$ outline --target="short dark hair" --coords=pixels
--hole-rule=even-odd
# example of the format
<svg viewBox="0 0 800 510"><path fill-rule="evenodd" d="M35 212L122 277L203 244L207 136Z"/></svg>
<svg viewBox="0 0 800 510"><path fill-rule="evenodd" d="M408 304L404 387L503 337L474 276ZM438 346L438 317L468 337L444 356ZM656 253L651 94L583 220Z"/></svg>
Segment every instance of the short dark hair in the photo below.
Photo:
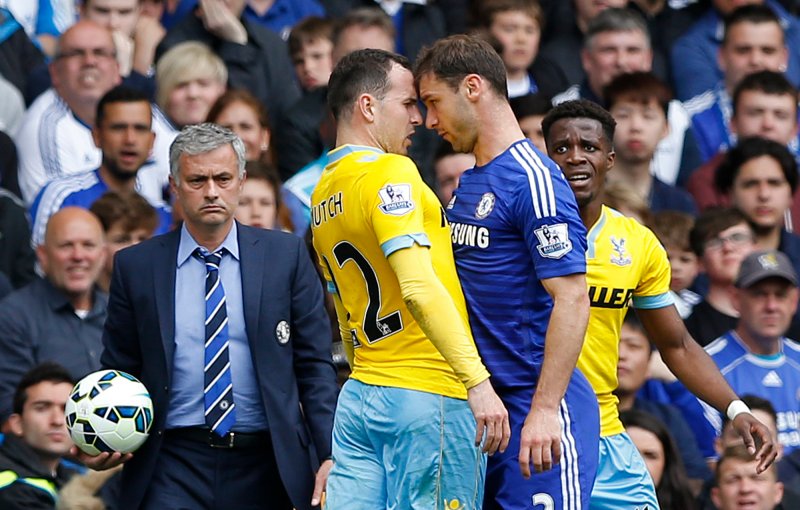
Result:
<svg viewBox="0 0 800 510"><path fill-rule="evenodd" d="M665 210L654 213L651 225L652 230L661 243L666 247L674 247L681 250L691 251L690 243L689 239L690 233L695 224L695 220L693 216L685 212L670 210Z"/></svg>
<svg viewBox="0 0 800 510"><path fill-rule="evenodd" d="M627 8L608 8L599 13L596 17L589 21L584 39L584 48L590 48L596 36L601 33L614 32L639 31L645 36L648 46L651 46L650 35L646 20L637 12Z"/></svg>
<svg viewBox="0 0 800 510"><path fill-rule="evenodd" d="M717 463L714 475L714 486L718 487L720 479L722 465L727 461L731 459L735 459L744 462L751 462L755 461L754 455L750 453L748 447L742 443L740 444L731 445L725 448ZM772 473L777 483L778 479L776 463L772 463L767 469L766 472Z"/></svg>
<svg viewBox="0 0 800 510"><path fill-rule="evenodd" d="M663 111L666 118L668 114L669 104L673 97L670 87L651 72L634 72L620 75L614 78L604 89L604 98L606 106L609 110L619 101L627 100L645 105L654 99Z"/></svg>
<svg viewBox="0 0 800 510"><path fill-rule="evenodd" d="M89 210L98 217L106 234L114 225L121 223L125 232L130 232L137 229L144 229L152 234L159 225L159 217L157 211L146 199L137 193L120 193L109 190L92 203Z"/></svg>
<svg viewBox="0 0 800 510"><path fill-rule="evenodd" d="M788 80L783 73L767 70L763 70L745 76L737 85L734 90L733 97L733 115L735 116L740 106L739 104L741 96L744 92L751 91L761 92L768 95L787 95L791 97L795 113L797 112L798 91Z"/></svg>
<svg viewBox="0 0 800 510"><path fill-rule="evenodd" d="M783 31L780 20L771 8L764 4L747 4L736 8L725 16L723 21L724 25L724 31L722 45L724 46L728 41L730 31L733 26L742 23L750 23L754 24L767 23L775 23L781 30L783 36ZM784 45L785 43L785 35L784 37Z"/></svg>
<svg viewBox="0 0 800 510"><path fill-rule="evenodd" d="M62 366L54 362L44 362L32 368L23 375L16 387L13 399L12 409L15 414L22 414L26 402L28 398L27 390L31 387L35 386L43 382L75 384L75 381L68 371Z"/></svg>
<svg viewBox="0 0 800 510"><path fill-rule="evenodd" d="M348 112L359 95L369 93L379 99L383 98L390 87L389 73L395 64L411 71L411 65L407 58L401 55L377 49L361 49L353 52L343 57L333 70L329 81L328 104L336 120L340 119Z"/></svg>
<svg viewBox="0 0 800 510"><path fill-rule="evenodd" d="M306 45L319 40L326 40L333 41L333 32L334 28L332 20L316 16L308 16L296 24L292 29L287 40L290 56L293 57L297 55L303 50Z"/></svg>
<svg viewBox="0 0 800 510"><path fill-rule="evenodd" d="M779 164L786 180L790 186L792 193L797 189L798 179L797 161L786 146L774 141L759 137L751 137L740 140L737 145L728 151L724 159L715 172L715 186L721 193L726 193L731 190L742 166L749 161L764 156L771 157Z"/></svg>
<svg viewBox="0 0 800 510"><path fill-rule="evenodd" d="M624 317L623 324L631 327L646 334L644 326L633 308L629 308Z"/></svg>
<svg viewBox="0 0 800 510"><path fill-rule="evenodd" d="M113 88L103 95L97 105L96 111L95 126L101 126L105 116L105 106L109 104L118 103L125 103L146 102L150 108L150 100L148 96L138 89L128 87L120 85Z"/></svg>
<svg viewBox="0 0 800 510"><path fill-rule="evenodd" d="M552 103L548 97L540 93L534 93L516 97L510 99L509 102L516 119L520 120L526 117L536 115L546 115L553 107Z"/></svg>
<svg viewBox="0 0 800 510"><path fill-rule="evenodd" d="M718 207L708 209L702 212L695 222L694 226L690 232L689 237L691 249L699 258L703 256L705 248L705 243L717 236L722 232L734 226L741 224L750 225L746 217L742 212L735 208L727 207Z"/></svg>
<svg viewBox="0 0 800 510"><path fill-rule="evenodd" d="M512 11L523 12L536 21L540 30L544 30L545 17L541 7L537 0L485 0L478 2L477 11L477 20L487 28L494 22L494 19L497 14Z"/></svg>
<svg viewBox="0 0 800 510"><path fill-rule="evenodd" d="M561 119L580 118L586 118L596 120L601 124L603 132L608 141L609 147L613 146L614 135L616 122L607 110L595 103L591 101L583 99L577 99L564 102L554 107L544 118L542 122L543 135L546 141L549 137L550 129L554 123Z"/></svg>
<svg viewBox="0 0 800 510"><path fill-rule="evenodd" d="M500 97L508 99L507 88L506 70L501 58L489 42L481 38L468 35L455 35L439 40L429 47L424 48L417 58L414 74L417 84L422 76L429 74L445 83L453 90L457 90L464 78L471 74L478 74L487 81L492 89Z"/></svg>
<svg viewBox="0 0 800 510"><path fill-rule="evenodd" d="M396 36L396 30L391 18L380 7L360 7L349 11L334 24L331 37L334 47L338 45L341 34L346 30L354 26L365 28L375 27L386 33L390 38L394 40Z"/></svg>

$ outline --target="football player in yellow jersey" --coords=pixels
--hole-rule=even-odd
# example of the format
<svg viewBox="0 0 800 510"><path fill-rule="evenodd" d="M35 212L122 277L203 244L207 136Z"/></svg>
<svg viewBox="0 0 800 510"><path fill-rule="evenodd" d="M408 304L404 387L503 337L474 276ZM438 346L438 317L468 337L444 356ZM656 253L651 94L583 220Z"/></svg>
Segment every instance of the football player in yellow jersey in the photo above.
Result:
<svg viewBox="0 0 800 510"><path fill-rule="evenodd" d="M470 333L464 300L455 272L448 223L435 194L423 183L413 162L405 156L415 127L422 121L410 66L406 58L380 50L358 50L342 59L330 77L328 101L337 123L337 144L311 198L313 242L334 300L342 336L353 372L340 393L333 433L333 467L328 480L326 509L371 510L378 508L480 508L483 492L485 453L506 449L510 433L507 411L493 390Z"/></svg>
<svg viewBox="0 0 800 510"><path fill-rule="evenodd" d="M602 204L606 173L613 167L615 155L612 144L616 122L606 110L590 101L578 100L559 104L544 118L543 127L548 153L560 166L576 197L582 219L587 228L587 280L590 291L591 309L587 335L578 365L597 393L601 414L600 462L591 501L591 509L611 509L658 508L654 487L643 462L618 419L616 398L612 393L617 387L616 371L621 326L629 304L634 307L650 339L655 343L668 367L694 394L730 417L736 430L759 461L757 470L764 471L776 458L775 440L768 429L753 416L725 381L712 360L687 332L669 296L670 271L665 251L649 229ZM662 107L655 98L638 90L616 100L629 102L633 115L641 115L646 108L656 106L666 118L666 103Z"/></svg>

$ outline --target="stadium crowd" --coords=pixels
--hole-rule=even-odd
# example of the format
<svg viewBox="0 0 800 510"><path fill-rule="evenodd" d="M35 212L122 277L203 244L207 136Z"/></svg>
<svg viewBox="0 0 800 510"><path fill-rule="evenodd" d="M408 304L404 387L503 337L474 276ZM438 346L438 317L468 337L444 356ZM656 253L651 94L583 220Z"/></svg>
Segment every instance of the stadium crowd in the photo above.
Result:
<svg viewBox="0 0 800 510"><path fill-rule="evenodd" d="M492 282L504 281L502 257L492 264L471 260L468 215L480 220L504 206L521 216L544 258L558 258L581 246L578 266L551 280L587 273L589 317L584 351L610 349L616 368L594 364L591 353L564 359L586 375L600 401L600 437L615 437L617 414L642 457L662 510L800 508L800 226L800 106L800 0L0 0L0 510L46 508L317 508L330 469L335 508L369 508L344 499L372 490L370 475L332 466L344 436L335 396L348 378L358 342L375 343L416 321L425 354L422 372L388 364L384 375L359 367L362 386L392 387L398 379L420 377L416 390L468 402L449 416L509 408L514 456L521 447L512 406L538 404L491 360L470 317L477 351L468 327L448 330L461 347L439 343L438 320L480 309L471 299L493 299ZM149 387L157 412L150 440L139 453L90 459L70 448L63 409L71 384L101 367L131 371ZM531 142L515 149L565 172L551 202L575 211L550 231L519 211L513 185L504 198L458 182L464 172L503 162L509 142L493 153L481 144L491 137L516 142L517 127ZM506 74L500 105L487 115L484 98L449 114L436 92L442 73L436 44L462 33L490 46ZM443 263L426 237L399 246L363 204L355 213L342 204L341 193L363 188L376 195L369 205L393 218L414 210L415 199L451 230L456 258ZM378 105L339 94L358 66L355 54L387 64L389 84L407 84L406 110L380 129L368 127ZM356 305L342 298L355 283L344 269L350 260L357 264L370 289L369 270L396 276L395 299L411 311L401 317L366 301L375 318L363 341L342 317ZM740 404L774 435L778 460L764 471L746 446L724 395L732 388ZM327 169L353 166L350 151L371 162L386 151L411 158L380 164L404 183L334 183ZM431 296L457 295L453 309L413 296L411 266L421 260L448 288L417 287ZM346 213L353 237L369 236L384 266L368 261L331 226ZM487 451L506 450L509 415L487 418ZM222 318L202 309L203 276L224 286ZM350 421L363 401L403 397L351 389L340 394ZM211 363L198 342L214 340L200 324L222 320L225 340ZM567 288L550 283L540 290L542 302L507 296L508 309L560 300ZM433 474L423 473L389 487L386 501L419 490ZM487 489L504 495L504 474L489 459ZM199 189L219 187L220 204L211 212ZM477 508L439 494L436 508ZM530 313L543 329L563 311ZM223 381L230 383L210 404L202 391ZM346 465L372 471L370 463L340 454ZM625 508L606 501L592 493L592 508ZM523 508L498 496L495 508ZM503 257L528 256L521 243ZM473 133L477 142L465 145L457 133ZM496 312L509 329L517 317ZM422 469L393 459L397 470ZM593 320L617 324L599 332ZM402 348L381 355L404 359ZM669 287L653 301L660 280ZM592 340L612 334L611 346ZM437 386L441 369L453 372ZM439 405L412 399L412 406ZM436 195L415 191L429 185Z"/></svg>

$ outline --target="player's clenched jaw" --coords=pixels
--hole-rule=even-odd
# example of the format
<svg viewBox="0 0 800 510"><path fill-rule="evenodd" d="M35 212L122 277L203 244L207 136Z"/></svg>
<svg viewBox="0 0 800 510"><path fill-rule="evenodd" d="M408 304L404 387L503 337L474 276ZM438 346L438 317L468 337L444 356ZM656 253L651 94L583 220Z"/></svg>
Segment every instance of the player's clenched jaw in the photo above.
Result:
<svg viewBox="0 0 800 510"><path fill-rule="evenodd" d="M422 117L417 104L417 96L412 73L407 69L395 63L388 75L389 87L384 97L374 103L374 113L372 131L376 141L383 150L389 153L400 154L407 154L415 128L422 123Z"/></svg>
<svg viewBox="0 0 800 510"><path fill-rule="evenodd" d="M436 130L441 137L450 142L456 152L471 153L476 143L479 125L470 103L464 95L466 77L459 85L458 90L454 89L444 81L437 79L432 73L426 73L419 78L420 97L427 108L426 119L426 127Z"/></svg>
<svg viewBox="0 0 800 510"><path fill-rule="evenodd" d="M599 121L587 118L562 118L551 125L546 143L549 155L561 168L581 208L594 201L602 193L606 174L614 162L614 153Z"/></svg>

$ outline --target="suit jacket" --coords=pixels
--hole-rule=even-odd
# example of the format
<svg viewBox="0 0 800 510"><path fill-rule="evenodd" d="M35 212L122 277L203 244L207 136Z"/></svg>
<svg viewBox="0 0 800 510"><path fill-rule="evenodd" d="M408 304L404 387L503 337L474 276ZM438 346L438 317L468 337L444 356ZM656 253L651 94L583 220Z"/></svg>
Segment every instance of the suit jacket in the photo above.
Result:
<svg viewBox="0 0 800 510"><path fill-rule="evenodd" d="M322 289L305 247L300 239L290 234L238 225L245 325L280 475L286 490L297 510L309 509L318 460L330 459L332 427L337 388L331 356L331 337L328 317L323 307ZM155 468L164 433L169 400L174 350L176 260L181 231L175 230L119 252L115 261L103 340L105 349L101 359L103 367L123 370L139 378L150 391L154 408L154 419L149 438L123 469L120 508L135 509L141 505ZM289 322L291 333L288 342L280 343L275 327L282 321Z"/></svg>

